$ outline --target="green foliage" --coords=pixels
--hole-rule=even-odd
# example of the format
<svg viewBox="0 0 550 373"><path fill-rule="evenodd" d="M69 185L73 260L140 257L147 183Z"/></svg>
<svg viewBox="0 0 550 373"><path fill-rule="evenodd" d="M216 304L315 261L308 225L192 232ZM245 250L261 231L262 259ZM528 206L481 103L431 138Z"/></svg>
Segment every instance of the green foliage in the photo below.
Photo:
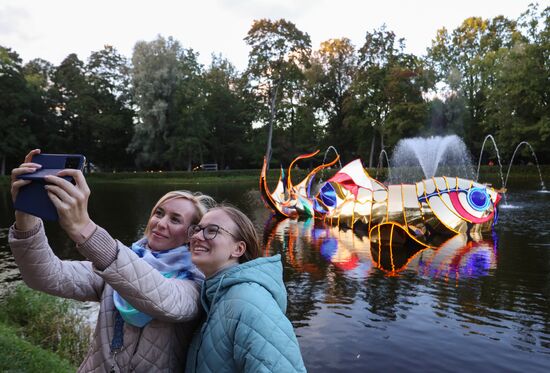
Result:
<svg viewBox="0 0 550 373"><path fill-rule="evenodd" d="M313 122L311 132L316 134L314 143L321 143L326 148L331 145L341 150L346 158L351 158L349 153L351 140L350 136L351 130L348 125L350 114L349 105L353 100L350 89L357 70L357 57L355 48L347 38L331 39L321 43L319 50L314 53L311 65L306 74L307 80L306 103L305 107L315 109L311 114L313 121L319 122L320 117L325 119L324 132L319 132L319 124Z"/></svg>
<svg viewBox="0 0 550 373"><path fill-rule="evenodd" d="M437 77L446 84L447 89L443 112L451 114L446 120L445 127L464 137L466 144L474 154L479 151L485 135L492 134L496 139L502 156L509 158L520 141L530 141L543 161L548 162L550 153L545 145L548 139L547 124L550 117L549 105L550 79L550 6L539 13L537 4L531 4L525 13L517 20L509 20L501 16L488 21L477 17L468 18L450 34L446 29L439 30L426 59ZM525 149L523 159L533 157Z"/></svg>
<svg viewBox="0 0 550 373"><path fill-rule="evenodd" d="M469 17L453 30L438 29L424 58L404 52L405 41L384 26L365 34L364 43L356 49L347 38L326 40L312 51L310 36L288 20L255 20L244 39L250 48L248 67L240 73L222 56L213 56L210 66L199 65L196 53L171 37L137 42L130 62L110 46L92 53L85 64L72 53L58 67L38 58L22 66L20 57L8 48L0 48L0 171L16 166L29 148L38 147L47 152L81 152L102 170L190 170L197 164L215 162L222 168L256 168L262 165L262 156L273 157L271 165L288 164L296 155L335 145L344 162L360 156L372 167L381 150L391 151L399 139L415 136L456 134L462 137L472 154L478 154L486 134L494 135L504 159L508 158L522 140L533 144L541 163L550 162L550 148L546 145L550 136L550 6L543 9L532 3L518 19ZM532 157L525 148L518 156L525 163Z"/></svg>
<svg viewBox="0 0 550 373"><path fill-rule="evenodd" d="M282 142L282 146L277 152L288 152L295 143L293 126L296 127L296 113L304 79L303 68L307 68L311 51L311 41L309 35L299 30L293 23L283 19L274 21L267 19L255 20L244 41L251 47L248 66L246 73L248 81L252 84L254 92L263 106L262 115L256 119L267 124L267 143L265 156L268 160L268 165L272 154L272 135L275 127L283 131L290 127L290 135L285 138L290 140L290 144Z"/></svg>
<svg viewBox="0 0 550 373"><path fill-rule="evenodd" d="M253 116L249 109L249 103L247 99L245 82L239 78L233 65L227 60L221 57L213 56L212 64L204 73L203 77L205 102L202 111L208 131L203 137L208 153L212 155L210 159L218 163L220 169L231 168L241 168L247 166L247 159L246 148L251 147L252 125ZM257 158L262 157L258 154Z"/></svg>
<svg viewBox="0 0 550 373"><path fill-rule="evenodd" d="M60 372L75 372L76 366L71 364L54 353L38 347L19 337L16 329L0 322L0 371L7 373L16 373L23 372L27 373Z"/></svg>
<svg viewBox="0 0 550 373"><path fill-rule="evenodd" d="M88 349L91 331L85 320L77 314L69 301L32 290L24 285L20 285L2 301L0 309L0 321L17 327L24 338L30 342L43 348L54 352L62 358L67 360L76 365L81 363Z"/></svg>
<svg viewBox="0 0 550 373"><path fill-rule="evenodd" d="M133 136L133 121L134 115L130 91L130 68L129 63L125 57L121 55L112 46L105 46L103 50L93 52L88 61L86 68L86 78L89 83L91 98L88 120L92 127L91 132L92 148L90 153L86 154L89 160L108 169L122 169L134 163L126 150Z"/></svg>
<svg viewBox="0 0 550 373"><path fill-rule="evenodd" d="M132 71L133 93L134 99L139 108L139 121L136 126L134 136L129 148L131 152L135 154L138 165L146 167L159 167L171 169L182 168L186 158L188 170L192 159L192 150L201 146L200 137L204 123L196 115L202 104L202 97L199 77L201 69L197 61L197 55L190 49L183 48L179 42L170 37L167 39L159 37L150 43L143 41L136 43L132 59L133 67Z"/></svg>
<svg viewBox="0 0 550 373"><path fill-rule="evenodd" d="M0 102L0 175L4 175L6 167L6 159L15 158L20 154L24 153L33 141L33 132L31 131L30 122L34 113L37 109L35 106L39 99L33 87L26 81L22 71L21 60L17 53L13 52L8 48L0 47L0 91L2 95Z"/></svg>
<svg viewBox="0 0 550 373"><path fill-rule="evenodd" d="M404 53L404 39L396 39L396 34L383 28L366 33L365 44L359 49L358 70L351 87L351 95L355 99L350 103L352 115L351 120L351 125L357 128L356 147L360 150L360 154L364 159L369 157L369 167L373 167L374 156L387 146L393 147L400 138L413 136L421 131L425 122L428 108L422 96L433 84L428 78L421 61L413 55ZM380 139L379 148L375 147L376 138ZM370 138L370 150L368 143Z"/></svg>

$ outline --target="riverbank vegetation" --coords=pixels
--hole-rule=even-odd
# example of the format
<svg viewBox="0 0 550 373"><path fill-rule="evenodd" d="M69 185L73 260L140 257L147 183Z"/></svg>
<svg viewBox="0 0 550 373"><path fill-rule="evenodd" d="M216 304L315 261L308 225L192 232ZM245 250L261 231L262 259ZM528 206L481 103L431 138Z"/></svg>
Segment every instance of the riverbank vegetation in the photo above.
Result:
<svg viewBox="0 0 550 373"><path fill-rule="evenodd" d="M267 149L272 149L270 166L287 165L295 156L332 145L338 150L344 163L360 157L370 169L375 166L382 149L390 154L398 141L407 137L456 134L461 137L472 154L479 154L486 134L493 134L505 163L509 160L518 144L526 140L533 146L541 163L550 163L550 106L548 102L550 31L550 7L541 9L534 3L517 20L500 16L490 19L470 17L453 30L437 29L424 57L405 52L406 40L384 26L365 32L364 44L356 46L346 37L324 41L318 46L312 46L310 36L288 20L255 20L243 41L250 47L248 66L241 73L223 56L214 56L209 67L199 64L196 52L172 38L160 36L153 41L136 41L132 57L123 56L112 45L94 52L84 61L72 53L57 66L39 58L24 63L10 46L0 46L0 91L4 95L0 107L0 175L16 165L30 148L39 147L47 152L80 153L87 155L91 169L106 171L191 170L201 163L216 163L219 169L259 169ZM515 158L518 164L532 162L534 158L525 146ZM482 163L495 162L496 154L489 148Z"/></svg>
<svg viewBox="0 0 550 373"><path fill-rule="evenodd" d="M98 172L86 175L87 181L92 185L96 183L155 183L178 184L206 184L244 182L259 182L260 170L246 169L248 170L231 170L204 172L171 171L163 172ZM540 181L539 170L535 165L519 165L511 168L509 177L511 182L516 183L526 181L536 183ZM480 166L479 179L482 182L490 182L499 188L501 183L499 166ZM381 181L385 180L388 172L386 168L371 168L366 171L372 176ZM267 176L268 184L273 187L280 175L280 168L273 168L268 171ZM291 175L294 182L301 181L310 171L306 168L293 170ZM541 165L540 169L542 178L546 184L550 184L550 165ZM340 168L331 168L333 169L320 171L316 180L322 179L326 180ZM9 185L10 179L8 175L0 177L0 185ZM506 177L507 167L503 167L503 177Z"/></svg>
<svg viewBox="0 0 550 373"><path fill-rule="evenodd" d="M37 346L29 342L20 336L17 328L12 327L0 322L0 371L5 372L17 372L34 373L51 372L68 373L76 371L76 366L61 358L55 353Z"/></svg>
<svg viewBox="0 0 550 373"><path fill-rule="evenodd" d="M76 371L76 366L63 359L53 352L46 350L31 343L20 336L17 328L7 325L0 321L0 371L5 372L52 372L67 373Z"/></svg>
<svg viewBox="0 0 550 373"><path fill-rule="evenodd" d="M91 332L90 327L84 318L77 313L72 305L71 301L48 295L31 289L24 285L19 285L3 298L0 305L0 371L51 372L75 371L82 361L88 349Z"/></svg>

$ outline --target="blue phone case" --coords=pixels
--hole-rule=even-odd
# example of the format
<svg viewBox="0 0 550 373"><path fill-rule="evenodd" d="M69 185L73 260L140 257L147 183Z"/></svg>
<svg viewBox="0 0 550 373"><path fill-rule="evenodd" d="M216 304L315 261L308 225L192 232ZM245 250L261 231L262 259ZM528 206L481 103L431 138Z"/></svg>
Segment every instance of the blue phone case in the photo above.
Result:
<svg viewBox="0 0 550 373"><path fill-rule="evenodd" d="M33 180L30 184L24 186L20 189L14 204L15 209L41 218L47 220L54 221L58 220L57 210L49 198L44 187L46 183L44 179L44 175L54 175L58 172L66 168L72 168L82 170L85 162L85 156L78 154L38 154L33 156L32 162L41 164L42 168L36 172L19 176L20 179ZM63 177L69 181L73 181L71 177Z"/></svg>

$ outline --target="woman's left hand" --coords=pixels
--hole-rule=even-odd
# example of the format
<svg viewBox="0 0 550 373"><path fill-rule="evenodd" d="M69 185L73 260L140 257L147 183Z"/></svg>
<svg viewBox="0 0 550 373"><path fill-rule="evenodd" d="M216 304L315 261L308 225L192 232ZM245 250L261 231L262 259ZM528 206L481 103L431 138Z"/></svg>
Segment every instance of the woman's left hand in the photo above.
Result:
<svg viewBox="0 0 550 373"><path fill-rule="evenodd" d="M88 201L90 194L90 190L81 171L73 169L66 169L61 171L55 176L50 175L45 177L47 183L46 187L49 197L56 208L59 216L59 223L73 241L78 242L81 238L81 233L91 222L88 212ZM76 184L74 185L60 176L71 176L74 180Z"/></svg>

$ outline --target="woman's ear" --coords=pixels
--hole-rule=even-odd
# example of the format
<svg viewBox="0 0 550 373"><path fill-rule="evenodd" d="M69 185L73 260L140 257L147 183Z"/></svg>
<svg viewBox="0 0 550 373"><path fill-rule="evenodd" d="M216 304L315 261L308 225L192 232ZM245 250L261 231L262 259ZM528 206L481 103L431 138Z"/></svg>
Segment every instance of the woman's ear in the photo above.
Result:
<svg viewBox="0 0 550 373"><path fill-rule="evenodd" d="M246 249L246 245L244 241L239 241L233 250L232 249L231 256L233 258L238 258L245 254Z"/></svg>

